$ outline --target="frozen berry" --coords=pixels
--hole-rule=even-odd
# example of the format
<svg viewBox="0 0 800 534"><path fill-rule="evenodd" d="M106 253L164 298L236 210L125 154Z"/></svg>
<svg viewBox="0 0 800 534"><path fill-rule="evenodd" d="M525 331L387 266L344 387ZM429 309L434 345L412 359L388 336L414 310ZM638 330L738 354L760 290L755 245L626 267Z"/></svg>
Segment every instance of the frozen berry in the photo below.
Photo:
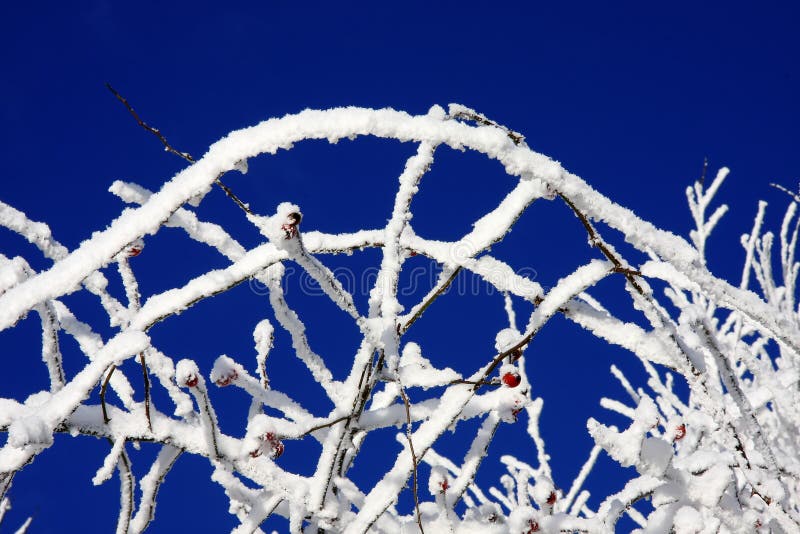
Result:
<svg viewBox="0 0 800 534"><path fill-rule="evenodd" d="M518 386L521 382L521 378L519 374L510 372L506 372L502 377L502 382L507 386L513 388Z"/></svg>
<svg viewBox="0 0 800 534"><path fill-rule="evenodd" d="M285 239L291 239L297 236L298 232L298 228L297 228L300 223L302 218L301 213L293 212L288 215L285 223L281 225L281 229L285 235Z"/></svg>
<svg viewBox="0 0 800 534"><path fill-rule="evenodd" d="M185 385L189 387L193 387L197 386L198 382L198 378L196 375L192 374L186 378Z"/></svg>
<svg viewBox="0 0 800 534"><path fill-rule="evenodd" d="M284 445L282 442L278 441L279 442L274 443L272 447L272 452L271 457L272 459L276 459L280 457L283 453L284 451Z"/></svg>
<svg viewBox="0 0 800 534"><path fill-rule="evenodd" d="M675 442L684 438L686 434L686 428L685 424L680 424L676 429L674 440Z"/></svg>
<svg viewBox="0 0 800 534"><path fill-rule="evenodd" d="M291 212L287 217L287 224L294 225L294 226L298 225L301 221L302 219L302 215L296 212Z"/></svg>
<svg viewBox="0 0 800 534"><path fill-rule="evenodd" d="M229 385L237 379L238 375L235 369L230 369L228 373L223 375L216 379L215 383L220 387L224 387Z"/></svg>
<svg viewBox="0 0 800 534"><path fill-rule="evenodd" d="M142 251L144 247L144 240L140 238L128 244L127 248L125 250L125 254L129 257L134 257L139 255Z"/></svg>
<svg viewBox="0 0 800 534"><path fill-rule="evenodd" d="M281 227L285 234L284 238L288 240L296 237L297 233L297 227L293 225L287 224L283 224Z"/></svg>

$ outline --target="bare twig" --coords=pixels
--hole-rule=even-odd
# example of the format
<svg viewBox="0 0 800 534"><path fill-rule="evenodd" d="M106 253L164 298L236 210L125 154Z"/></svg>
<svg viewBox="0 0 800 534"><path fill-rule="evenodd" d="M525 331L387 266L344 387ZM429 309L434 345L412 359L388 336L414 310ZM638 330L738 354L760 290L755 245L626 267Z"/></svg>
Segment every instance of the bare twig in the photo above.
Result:
<svg viewBox="0 0 800 534"><path fill-rule="evenodd" d="M460 265L453 270L451 275L437 288L431 292L427 298L404 324L398 326L399 330L399 334L405 333L421 316L434 301L445 292L456 278L462 268Z"/></svg>
<svg viewBox="0 0 800 534"><path fill-rule="evenodd" d="M625 266L622 262L598 235L586 216L563 194L559 192L558 195L572 210L582 223L587 232L591 244L599 249L607 259L613 263L615 272L623 274L632 287L641 295L645 295L644 290L634 277L642 275L637 271L632 270Z"/></svg>
<svg viewBox="0 0 800 534"><path fill-rule="evenodd" d="M104 84L114 96L121 102L136 121L138 125L158 138L160 142L164 145L165 150L185 160L190 163L194 163L197 161L187 152L183 152L176 149L171 145L163 134L156 128L151 126L143 121L126 98L113 88L109 83ZM230 188L221 181L222 173L215 178L215 182L225 193L230 198L244 211L250 215L252 212L247 204L240 200L233 192Z"/></svg>
<svg viewBox="0 0 800 534"><path fill-rule="evenodd" d="M144 351L140 355L140 361L143 375L144 387L145 409L145 413L148 425L148 429L152 430L152 425L150 411L151 398L150 393L150 384Z"/></svg>
<svg viewBox="0 0 800 534"><path fill-rule="evenodd" d="M696 367L689 356L689 352L678 333L676 328L654 302L652 295L648 295L636 279L641 273L627 268L623 263L599 235L586 217L566 196L559 192L558 194L566 204L570 207L581 222L588 233L590 243L598 248L614 266L614 272L622 273L630 284L643 299L661 319L670 331L669 337L674 341L676 349L683 357L688 368L695 377L700 376L700 372ZM701 388L706 391L705 383L700 383Z"/></svg>
<svg viewBox="0 0 800 534"><path fill-rule="evenodd" d="M298 439L302 438L316 431L321 429L330 427L335 425L341 422L352 419L355 415L351 414L349 415L341 416L331 421L314 426L298 436Z"/></svg>
<svg viewBox="0 0 800 534"><path fill-rule="evenodd" d="M164 146L165 150L191 163L195 163L195 159L188 153L179 151L170 144L160 130L149 125L143 121L125 97L124 97L109 84L111 83L106 83L105 85L114 96L125 106L128 111L142 128L156 136Z"/></svg>
<svg viewBox="0 0 800 534"><path fill-rule="evenodd" d="M112 375L116 369L116 365L112 365L108 372L104 381L101 387L100 396L101 406L104 422L105 424L109 424L110 418L108 417L105 399L106 391L110 381Z"/></svg>
<svg viewBox="0 0 800 534"><path fill-rule="evenodd" d="M500 382L497 380L493 380L485 381L487 380L472 381L464 379L457 379L450 382L450 384L465 384L479 386L501 386Z"/></svg>

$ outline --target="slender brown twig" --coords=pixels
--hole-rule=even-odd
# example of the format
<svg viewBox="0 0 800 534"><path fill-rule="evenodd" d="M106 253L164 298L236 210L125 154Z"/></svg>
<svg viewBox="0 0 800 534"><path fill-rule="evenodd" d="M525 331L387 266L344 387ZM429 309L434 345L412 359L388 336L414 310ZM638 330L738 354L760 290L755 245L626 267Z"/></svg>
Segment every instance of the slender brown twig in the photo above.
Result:
<svg viewBox="0 0 800 534"><path fill-rule="evenodd" d="M152 427L150 411L151 398L150 397L150 382L147 369L144 352L140 353L140 361L142 369L143 374L144 386L145 408L145 413L148 425L148 429L152 431Z"/></svg>
<svg viewBox="0 0 800 534"><path fill-rule="evenodd" d="M416 455L412 439L412 427L410 411L410 403L403 386L398 382L400 394L404 402L407 420L406 438L408 442L413 465L413 494L417 521L421 534L424 534L424 531L419 507L418 486L418 459Z"/></svg>
<svg viewBox="0 0 800 534"><path fill-rule="evenodd" d="M302 434L298 436L298 439L302 438L320 429L330 427L335 425L343 421L348 420L354 417L352 413L351 415L345 415L328 422L320 424L310 428Z"/></svg>
<svg viewBox="0 0 800 534"><path fill-rule="evenodd" d="M106 392L110 379L116 368L116 365L112 365L109 370L103 383L101 387L100 396L101 406L104 422L105 424L109 424L110 418L108 417L105 399Z"/></svg>
<svg viewBox="0 0 800 534"><path fill-rule="evenodd" d="M487 380L472 381L464 379L451 380L450 384L465 384L479 386L501 386L500 382L496 380L492 380L486 381Z"/></svg>
<svg viewBox="0 0 800 534"><path fill-rule="evenodd" d="M414 314L414 315L407 320L404 325L399 326L399 334L405 333L421 316L434 301L445 292L455 279L461 270L462 266L457 266L450 276L420 307Z"/></svg>
<svg viewBox="0 0 800 534"><path fill-rule="evenodd" d="M143 121L126 98L113 88L110 83L106 83L105 85L114 96L125 106L128 111L142 128L151 133L159 139L164 146L165 150L180 157L185 160L191 163L195 163L195 159L188 153L179 151L170 144L160 130L147 124L147 123Z"/></svg>
<svg viewBox="0 0 800 534"><path fill-rule="evenodd" d="M164 147L166 151L171 153L191 163L197 162L189 153L180 151L173 147L159 129L155 128L144 122L125 97L124 97L108 83L104 84L114 96L121 102L136 121L138 125L158 138ZM215 182L225 193L230 198L244 211L250 215L252 212L247 204L240 200L238 196L226 185L220 180L222 173L215 178Z"/></svg>
<svg viewBox="0 0 800 534"><path fill-rule="evenodd" d="M589 235L589 240L591 245L597 247L607 259L613 263L615 272L623 274L632 287L641 295L645 295L644 290L634 277L641 274L624 266L622 262L605 243L598 235L586 216L563 194L559 192L558 195L572 210L581 222Z"/></svg>

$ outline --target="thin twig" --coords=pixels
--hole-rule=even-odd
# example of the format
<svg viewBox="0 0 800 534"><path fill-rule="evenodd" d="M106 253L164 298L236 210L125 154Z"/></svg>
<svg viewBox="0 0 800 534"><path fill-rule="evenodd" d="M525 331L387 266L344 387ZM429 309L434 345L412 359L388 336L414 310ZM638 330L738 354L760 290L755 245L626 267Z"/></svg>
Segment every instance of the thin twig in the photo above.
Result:
<svg viewBox="0 0 800 534"><path fill-rule="evenodd" d="M12 471L10 472L6 472L0 473L0 503L5 498L8 491L10 487L14 477L18 471Z"/></svg>
<svg viewBox="0 0 800 534"><path fill-rule="evenodd" d="M180 157L185 160L191 163L195 163L195 159L188 153L179 151L170 144L160 130L149 125L143 121L125 97L124 97L109 84L111 83L106 83L105 85L114 96L122 103L137 122L139 126L156 136L164 146L165 150Z"/></svg>
<svg viewBox="0 0 800 534"><path fill-rule="evenodd" d="M648 295L634 277L642 274L624 266L623 263L605 243L595 230L587 218L566 196L559 192L559 197L570 207L581 222L589 235L590 244L597 247L614 266L614 272L620 272L644 300L649 303L655 313L667 324L671 324L671 320L662 313L654 301L652 295ZM674 342L678 352L682 354L692 374L696 377L701 374L692 362L688 352L677 331L675 326L671 325L668 330L672 331L669 336ZM705 385L701 382L701 388L706 389Z"/></svg>
<svg viewBox="0 0 800 534"><path fill-rule="evenodd" d="M418 488L418 460L415 451L412 439L412 427L410 411L410 403L403 386L399 384L399 391L404 403L406 412L407 422L406 437L409 445L409 449L412 457L413 469L413 494L416 513L416 517L420 532L424 534L424 531L419 507Z"/></svg>
<svg viewBox="0 0 800 534"><path fill-rule="evenodd" d="M129 302L129 311L133 314L137 313L141 310L140 293L138 283L127 257L122 256L117 263ZM150 406L151 402L150 391L150 382L147 369L144 352L140 352L140 361L143 374L144 396L145 412L148 428L152 431L152 426L150 414Z"/></svg>
<svg viewBox="0 0 800 534"><path fill-rule="evenodd" d="M302 434L298 436L298 439L302 438L320 429L330 427L335 425L343 421L348 420L354 417L352 413L351 415L345 415L328 422L317 425L309 429Z"/></svg>
<svg viewBox="0 0 800 534"><path fill-rule="evenodd" d="M101 406L104 422L105 424L109 424L110 418L108 417L105 399L106 391L109 384L110 379L116 368L116 365L112 365L108 372L101 388L100 395Z"/></svg>
<svg viewBox="0 0 800 534"><path fill-rule="evenodd" d="M238 196L234 194L232 190L220 180L221 176L225 173L220 173L215 179L215 183L224 191L226 195L234 201L242 210L248 214L252 214L253 213L248 204L244 203Z"/></svg>
<svg viewBox="0 0 800 534"><path fill-rule="evenodd" d="M464 379L457 379L450 382L451 385L460 384L465 384L479 386L501 386L500 382L496 380L492 380L486 381L487 380L472 381Z"/></svg>
<svg viewBox="0 0 800 534"><path fill-rule="evenodd" d="M698 181L700 183L699 184L703 185L707 174L708 164L708 158L704 157L703 165L701 175Z"/></svg>
<svg viewBox="0 0 800 534"><path fill-rule="evenodd" d="M117 467L119 471L120 481L120 510L117 522L117 528L116 532L128 532L132 516L134 504L134 490L135 482L132 471L130 459L127 454L123 446L117 461ZM113 449L115 442L111 437L106 438Z"/></svg>
<svg viewBox="0 0 800 534"><path fill-rule="evenodd" d="M114 96L121 102L136 121L138 125L158 138L163 145L165 150L185 160L190 163L194 163L197 161L187 152L183 152L176 149L171 145L163 134L156 128L151 126L143 121L126 98L113 88L109 83L104 84ZM253 214L248 205L239 199L228 186L223 183L220 179L224 173L220 173L215 179L215 183L224 191L226 195L230 198L244 211L249 214Z"/></svg>
<svg viewBox="0 0 800 534"><path fill-rule="evenodd" d="M797 193L794 193L790 191L781 185L776 183L770 183L770 187L771 186L785 193L791 197L792 198L794 202L800 202L800 195L799 197Z"/></svg>
<svg viewBox="0 0 800 534"><path fill-rule="evenodd" d="M481 125L494 127L503 131L512 141L515 145L519 145L524 142L525 137L521 134L512 130L507 127L500 124L489 119L483 115L472 110L462 109L452 115L452 118L471 120Z"/></svg>
<svg viewBox="0 0 800 534"><path fill-rule="evenodd" d="M588 233L590 243L599 249L607 259L613 263L615 272L623 274L632 287L641 295L645 295L644 290L634 277L642 274L624 266L622 262L611 250L598 235L586 216L563 194L559 192L558 195L572 210L579 219Z"/></svg>
<svg viewBox="0 0 800 534"><path fill-rule="evenodd" d="M461 270L462 266L457 266L450 276L420 307L405 323L405 324L399 327L399 334L405 333L421 316L434 301L445 292L455 279Z"/></svg>
<svg viewBox="0 0 800 534"><path fill-rule="evenodd" d="M150 413L150 406L151 402L150 391L150 382L147 369L144 352L140 353L140 361L142 369L144 382L145 413L148 425L148 429L152 431L152 425Z"/></svg>

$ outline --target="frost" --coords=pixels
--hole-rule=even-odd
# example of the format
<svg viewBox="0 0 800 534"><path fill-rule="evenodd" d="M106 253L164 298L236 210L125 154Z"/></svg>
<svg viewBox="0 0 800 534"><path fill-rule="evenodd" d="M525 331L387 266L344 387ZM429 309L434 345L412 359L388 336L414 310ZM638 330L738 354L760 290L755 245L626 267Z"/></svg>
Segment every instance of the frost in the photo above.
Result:
<svg viewBox="0 0 800 534"><path fill-rule="evenodd" d="M522 336L516 328L507 328L498 332L495 341L495 350L499 353L510 349L516 345L521 340Z"/></svg>
<svg viewBox="0 0 800 534"><path fill-rule="evenodd" d="M41 418L34 415L30 415L13 420L8 429L8 443L13 446L19 448L23 448L29 446L48 446L53 442L52 434L45 421Z"/></svg>
<svg viewBox="0 0 800 534"><path fill-rule="evenodd" d="M10 250L0 253L0 330L10 328L32 311L41 325L41 357L50 386L21 400L0 397L0 430L8 435L0 451L0 498L8 492L13 476L55 443L54 434L100 437L111 444L91 482L101 484L119 472L120 510L116 532L140 533L153 523L160 486L182 453L206 458L237 522L234 532L256 532L269 516L286 517L290 532L451 532L455 533L614 532L623 514L640 527L639 532L798 532L800 512L800 389L800 318L797 297L798 198L792 194L778 233L765 232L766 204L759 202L752 230L744 236L742 277L732 283L712 274L705 255L709 238L729 209L713 202L729 171L722 168L709 186L698 180L685 191L694 228L686 240L653 225L598 192L556 162L531 150L520 134L467 107L453 104L415 116L389 109L308 110L233 132L210 147L206 155L153 192L133 183L114 182L109 190L130 207L71 252L57 241L49 227L0 201L0 225L26 239L53 265L36 273L27 259ZM225 172L247 172L248 160L312 139L335 142L368 135L414 144L404 167L396 169L397 191L384 226L331 235L319 219L309 231L298 205L283 201L276 207L237 202L264 242L244 247L223 225L201 219L196 210ZM594 444L572 470L551 470L551 454L539 420L547 415L536 385L552 377L531 374L537 335L557 314L641 363L645 380L634 381L616 365L610 366L624 400L604 397L586 424ZM415 232L412 206L441 146L474 151L499 162L513 182L504 198L451 241L437 241ZM144 333L191 307L246 282L268 295L269 309L237 318L253 328L250 355L220 355L212 365L195 354L169 355ZM494 309L508 325L450 369L424 339L406 337L463 270L503 296ZM591 247L585 264L547 277L558 282L547 288L515 270L492 246L505 238L519 218L542 201L562 202L571 215L565 220L545 220L542 227L579 223ZM228 262L157 294L146 294L137 262L155 253L143 246L167 226L219 254ZM330 361L329 343L308 334L323 317L298 313L283 286L289 261L311 277L362 337L344 372ZM325 263L327 254L357 254L367 247L380 251L379 271L364 309ZM517 425L529 452L519 458L497 452L507 472L494 486L482 487L475 478L496 434L508 431L506 425ZM329 408L308 408L270 384L269 371L275 358L297 358L306 369L298 375L296 388L318 388ZM398 438L374 484L363 488L348 476L372 432ZM442 272L429 292L405 309L398 299L398 281L408 259L417 255ZM602 453L629 470L608 494L589 499L594 467ZM608 277L624 284L630 308L623 313L593 297L596 285ZM75 292L88 293L107 317L95 325L63 298ZM314 447L303 475L290 471L282 455L302 439ZM250 405L238 413L219 413L226 423L221 430L214 402L218 395L246 395ZM466 442L464 458L446 458L437 447L451 431ZM61 339L73 341L83 360L62 366ZM160 448L153 461L138 472L140 446ZM622 430L603 423L602 407L623 418ZM276 328L286 330L291 343L276 343ZM106 276L118 276L124 291L118 291ZM476 419L471 435L462 422ZM134 472L146 473L135 488ZM0 519L9 504L0 500ZM569 387L569 375L556 378Z"/></svg>
<svg viewBox="0 0 800 534"><path fill-rule="evenodd" d="M402 384L407 387L421 387L425 389L445 385L461 378L461 375L449 368L438 369L427 359L422 356L419 345L410 341L405 346L403 350L399 365L399 376Z"/></svg>

